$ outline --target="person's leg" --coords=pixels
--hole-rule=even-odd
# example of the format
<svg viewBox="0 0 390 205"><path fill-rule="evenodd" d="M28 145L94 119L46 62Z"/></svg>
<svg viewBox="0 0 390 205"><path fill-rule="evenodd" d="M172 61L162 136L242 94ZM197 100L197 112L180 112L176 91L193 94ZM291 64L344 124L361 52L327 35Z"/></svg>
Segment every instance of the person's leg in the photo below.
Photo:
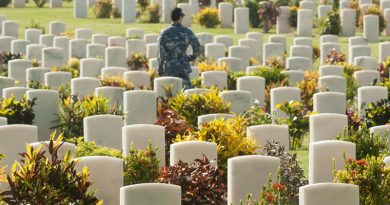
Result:
<svg viewBox="0 0 390 205"><path fill-rule="evenodd" d="M191 81L188 74L182 77L183 86L182 84L184 90L185 90L193 88L191 82Z"/></svg>

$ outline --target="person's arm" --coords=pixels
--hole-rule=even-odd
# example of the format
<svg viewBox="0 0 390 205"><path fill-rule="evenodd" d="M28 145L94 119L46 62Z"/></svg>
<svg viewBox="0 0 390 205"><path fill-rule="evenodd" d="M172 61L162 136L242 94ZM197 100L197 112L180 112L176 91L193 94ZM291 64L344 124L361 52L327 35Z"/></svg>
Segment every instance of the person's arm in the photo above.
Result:
<svg viewBox="0 0 390 205"><path fill-rule="evenodd" d="M164 40L163 35L161 35L158 40L158 51L157 55L158 65L158 73L159 75L163 74L164 70L163 69L163 65L165 61L165 53L166 55Z"/></svg>
<svg viewBox="0 0 390 205"><path fill-rule="evenodd" d="M201 52L201 46L199 41L196 35L191 32L192 36L191 34L190 42L192 49L193 52L192 55L189 56L189 60L192 61L193 61L198 57L200 56Z"/></svg>

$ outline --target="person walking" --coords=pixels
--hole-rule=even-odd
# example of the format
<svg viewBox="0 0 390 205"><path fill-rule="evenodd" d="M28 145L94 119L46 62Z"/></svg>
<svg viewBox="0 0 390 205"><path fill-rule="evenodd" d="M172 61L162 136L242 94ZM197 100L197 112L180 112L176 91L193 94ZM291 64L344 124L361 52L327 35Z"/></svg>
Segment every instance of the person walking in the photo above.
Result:
<svg viewBox="0 0 390 205"><path fill-rule="evenodd" d="M161 76L167 76L178 77L183 80L183 88L186 89L192 88L190 80L189 75L192 72L190 64L190 61L195 61L197 57L201 54L201 47L198 39L192 31L181 24L184 16L185 16L181 8L174 8L171 14L172 25L162 31L160 36L158 40L158 53L157 57L158 63L158 74ZM191 45L193 51L191 55L187 55L187 48Z"/></svg>

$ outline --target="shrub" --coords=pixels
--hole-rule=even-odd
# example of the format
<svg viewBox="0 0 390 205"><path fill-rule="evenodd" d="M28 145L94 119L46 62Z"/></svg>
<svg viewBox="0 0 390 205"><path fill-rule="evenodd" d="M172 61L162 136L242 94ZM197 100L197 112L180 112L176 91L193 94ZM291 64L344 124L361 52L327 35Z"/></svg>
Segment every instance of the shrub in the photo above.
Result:
<svg viewBox="0 0 390 205"><path fill-rule="evenodd" d="M260 26L260 21L257 11L258 13L258 9L259 11L260 6L257 0L247 0L249 1L245 1L244 6L248 8L249 10L249 17L250 23L252 27L257 28Z"/></svg>
<svg viewBox="0 0 390 205"><path fill-rule="evenodd" d="M387 79L383 82L379 83L379 86L387 87L388 89L388 96L390 96L390 79Z"/></svg>
<svg viewBox="0 0 390 205"><path fill-rule="evenodd" d="M173 110L185 118L187 122L191 124L193 127L197 127L198 120L198 116L213 113L229 113L229 109L230 105L225 103L223 99L219 97L219 93L218 90L212 90L208 92L200 94L191 94L187 95L182 92L173 98L170 99L169 104L169 108Z"/></svg>
<svg viewBox="0 0 390 205"><path fill-rule="evenodd" d="M149 0L140 0L138 2L137 0L137 5L143 12L147 7L148 6L150 5Z"/></svg>
<svg viewBox="0 0 390 205"><path fill-rule="evenodd" d="M72 78L77 78L79 77L80 69L80 60L76 58L72 58L68 61L68 65L64 65L60 67L54 67L53 66L52 71L61 71L68 72L72 74Z"/></svg>
<svg viewBox="0 0 390 205"><path fill-rule="evenodd" d="M344 63L346 60L345 54L340 51L335 50L337 49L333 49L326 55L325 59L320 59L326 64L334 65L342 63Z"/></svg>
<svg viewBox="0 0 390 205"><path fill-rule="evenodd" d="M94 13L97 19L98 18L110 18L112 10L112 2L109 0L98 0L96 4L95 5L94 9Z"/></svg>
<svg viewBox="0 0 390 205"><path fill-rule="evenodd" d="M159 177L160 172L159 161L157 157L157 147L153 149L150 141L145 150L135 150L134 147L131 147L130 152L125 159L124 170L124 181L125 185L129 185L143 183L148 183L155 182Z"/></svg>
<svg viewBox="0 0 390 205"><path fill-rule="evenodd" d="M178 136L176 140L177 142L195 140L200 141L215 142L218 147L218 166L224 170L226 170L227 166L227 159L238 156L245 155L255 154L257 147L255 143L252 139L246 137L246 129L248 124L244 118L240 117L234 117L236 118L226 120L222 119L217 119L203 124L199 130L183 136Z"/></svg>
<svg viewBox="0 0 390 205"><path fill-rule="evenodd" d="M204 8L197 14L196 18L199 23L201 26L205 26L207 28L216 28L220 23L220 22L217 9L208 8Z"/></svg>
<svg viewBox="0 0 390 205"><path fill-rule="evenodd" d="M134 86L133 83L129 82L125 80L120 76L105 76L100 78L102 87L103 86L110 86L123 88L127 91L130 90L134 90Z"/></svg>
<svg viewBox="0 0 390 205"><path fill-rule="evenodd" d="M61 104L59 115L59 125L55 127L59 130L59 132L63 133L65 138L67 139L75 137L83 136L83 119L89 116L103 114L110 114L121 115L122 113L115 108L110 109L109 103L107 98L99 97L93 96L95 97L88 97L81 99L72 99L75 101L71 103L71 97L64 99Z"/></svg>
<svg viewBox="0 0 390 205"><path fill-rule="evenodd" d="M304 175L304 171L300 165L300 163L297 159L297 155L295 154L292 155L285 151L285 147L276 142L268 142L263 148L264 153L269 156L279 157L281 161L280 167L278 173L279 181L281 185L285 186L285 189L280 189L280 204L298 204L299 198L299 187L306 185L308 182Z"/></svg>
<svg viewBox="0 0 390 205"><path fill-rule="evenodd" d="M359 127L363 125L363 120L359 117L358 112L358 110L354 107L350 106L352 107L347 110L346 114L348 118L348 122L349 128L354 130L355 131L359 130L361 128Z"/></svg>
<svg viewBox="0 0 390 205"><path fill-rule="evenodd" d="M353 102L354 99L357 93L357 90L359 87L357 80L353 77L354 72L361 70L361 68L347 63L338 63L344 67L344 70L343 77L345 77L347 82L346 91L346 96L348 101Z"/></svg>
<svg viewBox="0 0 390 205"><path fill-rule="evenodd" d="M386 204L390 199L390 167L386 165L383 161L383 156L378 157L372 156L361 160L355 160L348 158L346 159L345 170L334 171L334 181L337 182L358 185L359 187L359 198L360 204L371 205L375 205Z"/></svg>
<svg viewBox="0 0 390 205"><path fill-rule="evenodd" d="M386 136L380 136L376 134L371 134L369 130L366 125L362 125L359 130L353 127L349 127L344 133L344 135L337 136L338 140L348 141L356 144L356 159L363 159L367 157L373 156L377 157L388 154L388 144Z"/></svg>
<svg viewBox="0 0 390 205"><path fill-rule="evenodd" d="M301 98L303 103L307 110L311 110L313 106L313 97L317 90L319 75L320 74L316 71L306 71L304 75L304 79L302 82L298 83L298 86L301 90Z"/></svg>
<svg viewBox="0 0 390 205"><path fill-rule="evenodd" d="M40 8L41 8L45 5L46 1L47 0L33 0L37 7Z"/></svg>
<svg viewBox="0 0 390 205"><path fill-rule="evenodd" d="M320 56L320 49L318 45L313 45L313 59L312 57L313 61L314 63Z"/></svg>
<svg viewBox="0 0 390 205"><path fill-rule="evenodd" d="M75 138L68 140L71 142L77 145L76 150L76 155L77 157L94 156L105 156L118 158L122 158L122 154L119 150L112 148L99 145L98 145L93 141L84 141L83 137L78 137L80 138Z"/></svg>
<svg viewBox="0 0 390 205"><path fill-rule="evenodd" d="M248 74L251 76L256 76L263 77L266 81L266 85L270 85L273 83L279 83L284 81L287 80L287 76L284 74L283 74L281 69L277 68L270 67L264 66L260 66L260 67L256 69L257 70Z"/></svg>
<svg viewBox="0 0 390 205"><path fill-rule="evenodd" d="M12 98L5 98L1 99L0 104L0 116L2 117L6 117L8 121L8 124L32 124L35 117L35 115L33 111L33 107L35 104L36 99L35 98L31 100L27 100L25 95L21 101L15 100L14 96L10 97Z"/></svg>
<svg viewBox="0 0 390 205"><path fill-rule="evenodd" d="M265 110L270 113L271 112L270 107L270 100L271 102L270 95L271 89L281 87L288 86L288 80L286 79L280 82L272 83L268 85L266 83L265 94Z"/></svg>
<svg viewBox="0 0 390 205"><path fill-rule="evenodd" d="M237 71L239 72L228 72L228 77L227 75L228 79L227 78L228 82L228 90L237 90L237 82L238 78L242 77L247 75L247 73L242 71Z"/></svg>
<svg viewBox="0 0 390 205"><path fill-rule="evenodd" d="M379 6L371 6L373 7L369 7L366 11L362 12L361 13L359 19L359 26L361 30L363 30L364 16L365 15L378 15L379 19L379 35L385 29L386 25L386 21L382 12Z"/></svg>
<svg viewBox="0 0 390 205"><path fill-rule="evenodd" d="M365 119L368 127L383 125L390 123L390 102L389 98L387 99L383 99L380 101L376 103L372 103L368 104L366 109L365 112Z"/></svg>
<svg viewBox="0 0 390 205"><path fill-rule="evenodd" d="M54 139L54 134L52 134L49 145L43 144L48 148L50 156L48 157L45 156L45 151L41 151L41 146L35 149L28 144L26 146L26 152L20 154L22 158L21 162L15 162L11 174L6 177L10 188L0 194L2 200L8 204L95 204L102 204L102 201L99 201L90 190L91 182L88 181L89 172L86 167L81 172L77 172L75 167L77 163L70 155L68 151L63 158L59 157L58 151L62 145L61 134L55 142Z"/></svg>
<svg viewBox="0 0 390 205"><path fill-rule="evenodd" d="M309 119L308 112L303 104L300 102L289 101L291 102L287 102L280 104L275 105L277 109L283 112L287 115L287 118L282 117L278 117L275 121L279 124L284 124L288 125L289 129L290 141L290 147L292 150L296 150L302 147L302 143L305 135L308 131L309 127Z"/></svg>
<svg viewBox="0 0 390 205"><path fill-rule="evenodd" d="M34 29L38 29L42 30L43 35L45 32L45 30L44 25L43 27L40 23L36 23L33 19L30 20L30 24L27 28L26 26L26 29L31 29L29 28Z"/></svg>
<svg viewBox="0 0 390 205"><path fill-rule="evenodd" d="M147 70L148 68L148 58L147 60L146 55L138 54L133 54L127 61L127 65L129 66L130 70Z"/></svg>
<svg viewBox="0 0 390 205"><path fill-rule="evenodd" d="M112 18L121 18L121 14L119 9L114 3L112 6L112 10L111 14Z"/></svg>
<svg viewBox="0 0 390 205"><path fill-rule="evenodd" d="M278 205L282 204L281 201L281 195L284 190L285 190L285 186L282 184L278 182L273 182L272 180L272 176L271 174L268 178L267 184L263 186L262 191L261 189L260 195L258 200L253 199L252 195L250 193L247 197L246 201L241 200L240 205ZM275 180L279 182L279 179Z"/></svg>
<svg viewBox="0 0 390 205"><path fill-rule="evenodd" d="M22 59L22 54L20 53L16 53L16 54L9 52L4 52L4 51L0 53L0 66L7 66L9 61L12 60L18 59Z"/></svg>
<svg viewBox="0 0 390 205"><path fill-rule="evenodd" d="M256 101L254 105L247 111L245 113L243 116L244 116L248 123L248 126L260 125L265 124L271 124L272 122L272 116L268 113L265 110L265 109L260 106L259 102Z"/></svg>
<svg viewBox="0 0 390 205"><path fill-rule="evenodd" d="M11 3L11 0L0 0L0 7L8 7L9 3Z"/></svg>
<svg viewBox="0 0 390 205"><path fill-rule="evenodd" d="M331 34L335 35L339 35L339 34L341 30L341 23L340 16L338 12L333 11L329 13L327 17L324 18L321 24L321 32L320 30L321 35Z"/></svg>
<svg viewBox="0 0 390 205"><path fill-rule="evenodd" d="M181 161L175 165L170 167L165 167L162 169L160 177L158 181L161 183L173 184L181 186L182 197L182 205L191 205L195 204L198 205L221 204L226 204L227 192L227 187L223 180L223 176L224 172L211 164L208 159L204 155L203 159L196 159L193 163L189 164Z"/></svg>
<svg viewBox="0 0 390 205"><path fill-rule="evenodd" d="M168 103L169 102L162 100L164 99L160 99L157 106L157 115L158 117L155 123L157 125L159 125L164 126L165 130L165 136L166 148L165 146L166 154L166 161L168 165L169 159L169 154L170 146L178 135L184 135L186 132L191 130L191 125L186 121L184 117L181 116L173 110L169 108Z"/></svg>
<svg viewBox="0 0 390 205"><path fill-rule="evenodd" d="M141 17L140 21L143 23L159 23L160 21L160 8L159 4L151 4L147 6L145 11L141 16Z"/></svg>
<svg viewBox="0 0 390 205"><path fill-rule="evenodd" d="M276 25L277 17L279 14L279 10L277 6L271 1L262 1L258 4L260 4L258 11L258 16L261 23L262 28L264 33L268 33L270 29L271 29L273 25Z"/></svg>
<svg viewBox="0 0 390 205"><path fill-rule="evenodd" d="M385 61L381 62L378 67L378 71L380 72L381 77L381 81L384 82L389 79L390 67L390 57L388 57Z"/></svg>
<svg viewBox="0 0 390 205"><path fill-rule="evenodd" d="M207 61L203 61L203 62L198 63L198 70L200 75L202 72L211 71L224 71L229 72L229 68L227 67L226 63L223 63L223 64L219 66L218 64L213 62L213 63Z"/></svg>
<svg viewBox="0 0 390 205"><path fill-rule="evenodd" d="M289 23L290 21L290 26L294 28L297 28L297 24L298 14L299 7L297 6L290 6L289 8L290 12Z"/></svg>
<svg viewBox="0 0 390 205"><path fill-rule="evenodd" d="M281 69L285 69L286 67L285 60L286 56L284 55L282 56L273 56L269 57L266 61L266 65L271 67Z"/></svg>

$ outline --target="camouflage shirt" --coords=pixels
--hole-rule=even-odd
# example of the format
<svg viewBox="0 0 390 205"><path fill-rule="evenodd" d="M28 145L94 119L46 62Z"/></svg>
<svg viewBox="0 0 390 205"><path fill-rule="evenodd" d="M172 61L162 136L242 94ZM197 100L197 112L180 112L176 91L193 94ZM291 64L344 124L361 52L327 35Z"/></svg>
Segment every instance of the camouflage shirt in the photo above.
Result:
<svg viewBox="0 0 390 205"><path fill-rule="evenodd" d="M190 61L194 61L201 53L201 47L198 39L191 30L185 27L180 24L174 23L172 26L163 30L159 39L158 40L159 47L157 56L159 65L158 72L161 75L179 77L187 77L191 70ZM191 45L193 51L192 55L187 55L187 48Z"/></svg>

